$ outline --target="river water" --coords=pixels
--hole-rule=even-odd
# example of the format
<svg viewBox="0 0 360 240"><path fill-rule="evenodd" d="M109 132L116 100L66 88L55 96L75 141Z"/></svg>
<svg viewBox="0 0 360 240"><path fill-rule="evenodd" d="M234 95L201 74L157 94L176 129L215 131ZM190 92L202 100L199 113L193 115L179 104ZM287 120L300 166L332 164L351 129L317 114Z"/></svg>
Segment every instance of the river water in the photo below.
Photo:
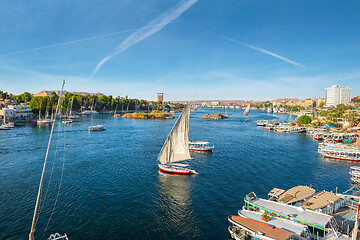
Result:
<svg viewBox="0 0 360 240"><path fill-rule="evenodd" d="M192 153L191 166L201 175L193 176L179 176L159 174L156 159L166 137L176 120L137 120L117 118L107 115L99 115L93 118L85 118L71 125L57 124L55 128L44 181L43 194L46 198L36 228L36 239L46 239L53 232L67 233L70 240L95 239L229 239L227 216L237 213L244 203L243 199L246 194L253 191L260 197L267 197L267 193L274 187L287 189L297 185L310 185L318 190L334 191L337 186L339 193L351 187L348 172L353 163L324 159L317 154L317 143L305 134L294 134L271 132L255 125L258 119L272 119L281 120L288 119L288 115L280 114L270 114L259 111L251 111L248 118L243 117L243 110L228 111L229 119L216 121L200 119L205 114L216 110L200 109L190 114L190 139L196 141L210 141L216 146L213 153ZM50 131L50 128L39 128L35 126L27 126L0 132L0 239L27 239L30 228L35 200ZM62 181L56 206L45 234L43 234L52 211L58 192L61 176L64 152L65 156ZM102 123L107 125L107 130L103 132L88 132L88 126Z"/></svg>

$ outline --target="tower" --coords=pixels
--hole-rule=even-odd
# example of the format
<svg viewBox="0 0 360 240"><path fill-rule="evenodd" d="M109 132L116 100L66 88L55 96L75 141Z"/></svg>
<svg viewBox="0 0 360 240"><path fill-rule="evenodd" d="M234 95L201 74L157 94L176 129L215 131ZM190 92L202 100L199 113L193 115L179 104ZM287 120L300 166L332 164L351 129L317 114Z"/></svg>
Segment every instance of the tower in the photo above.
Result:
<svg viewBox="0 0 360 240"><path fill-rule="evenodd" d="M157 102L163 102L163 97L164 93L157 93Z"/></svg>

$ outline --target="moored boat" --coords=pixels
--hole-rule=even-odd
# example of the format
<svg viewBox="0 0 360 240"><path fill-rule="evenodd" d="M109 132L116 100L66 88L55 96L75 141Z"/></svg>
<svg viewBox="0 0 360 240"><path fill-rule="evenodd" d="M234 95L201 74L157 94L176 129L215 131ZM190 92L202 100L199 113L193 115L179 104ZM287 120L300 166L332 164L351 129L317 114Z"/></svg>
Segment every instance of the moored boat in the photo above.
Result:
<svg viewBox="0 0 360 240"><path fill-rule="evenodd" d="M212 143L206 142L196 141L192 141L190 142L189 143L189 150L192 151L210 152L214 149L214 145L210 144Z"/></svg>
<svg viewBox="0 0 360 240"><path fill-rule="evenodd" d="M265 126L270 122L267 120L261 120L257 121L257 126Z"/></svg>
<svg viewBox="0 0 360 240"><path fill-rule="evenodd" d="M106 126L104 125L96 125L94 126L89 126L89 131L102 131L106 130Z"/></svg>
<svg viewBox="0 0 360 240"><path fill-rule="evenodd" d="M340 146L332 145L319 145L318 149L318 153L323 156L327 158L328 158L351 161L360 161L360 149L355 147L350 146L348 147L344 145L338 145Z"/></svg>
<svg viewBox="0 0 360 240"><path fill-rule="evenodd" d="M231 237L237 240L255 239L270 240L279 240L300 239L307 239L295 234L294 232L288 230L281 227L278 227L271 222L260 221L250 218L243 216L229 216L228 219L231 225L228 229L231 235ZM301 232L307 230L300 225L298 228ZM288 226L291 226L291 223L287 223ZM283 226L287 224L283 222ZM295 227L292 228L295 229Z"/></svg>

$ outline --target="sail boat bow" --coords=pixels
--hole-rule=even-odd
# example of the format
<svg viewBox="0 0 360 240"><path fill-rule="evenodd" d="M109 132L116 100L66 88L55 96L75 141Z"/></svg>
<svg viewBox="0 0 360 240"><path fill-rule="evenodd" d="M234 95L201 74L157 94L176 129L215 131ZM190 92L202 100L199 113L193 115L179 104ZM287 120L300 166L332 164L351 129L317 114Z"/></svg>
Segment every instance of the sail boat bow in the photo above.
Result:
<svg viewBox="0 0 360 240"><path fill-rule="evenodd" d="M188 104L179 117L168 135L166 140L163 146L157 159L161 163L157 166L159 166L159 170L166 173L177 174L198 174L195 170L191 169L188 164L178 163L179 162L191 159L189 148L189 121L191 104L189 102Z"/></svg>

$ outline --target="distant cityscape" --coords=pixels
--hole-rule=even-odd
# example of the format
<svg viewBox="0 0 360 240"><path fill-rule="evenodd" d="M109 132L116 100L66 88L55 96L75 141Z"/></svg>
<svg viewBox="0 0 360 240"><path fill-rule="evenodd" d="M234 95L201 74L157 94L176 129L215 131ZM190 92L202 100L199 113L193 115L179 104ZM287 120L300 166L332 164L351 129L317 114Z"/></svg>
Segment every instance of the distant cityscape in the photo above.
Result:
<svg viewBox="0 0 360 240"><path fill-rule="evenodd" d="M305 114L313 117L315 115L312 109L317 108L326 108L335 107L339 105L346 105L355 106L355 103L359 101L360 97L351 98L352 88L348 87L343 88L339 85L333 85L325 89L325 97L319 97L303 99L291 98L282 98L269 101L237 100L195 100L191 102L196 106L201 107L223 107L225 106L230 107L243 106L250 103L252 108L257 109L261 109L270 112L282 113L291 112L300 112L296 115L300 116ZM20 102L16 100L4 98L6 99L0 99L0 107L3 107L0 111L0 117L10 119L25 119L33 117L33 110L30 105L30 102ZM53 91L56 95L60 94L58 90L45 90L38 93L30 95L32 97L46 97L50 98ZM106 95L99 92L97 93L81 92L65 92L66 93L82 96L88 96L100 98ZM165 103L164 93L156 93L156 103ZM170 107L174 104L186 104L188 101L172 101L167 103ZM118 99L128 99L128 95L124 97L118 97ZM154 102L149 101L148 105L154 105ZM9 94L12 96L17 96L15 95Z"/></svg>

